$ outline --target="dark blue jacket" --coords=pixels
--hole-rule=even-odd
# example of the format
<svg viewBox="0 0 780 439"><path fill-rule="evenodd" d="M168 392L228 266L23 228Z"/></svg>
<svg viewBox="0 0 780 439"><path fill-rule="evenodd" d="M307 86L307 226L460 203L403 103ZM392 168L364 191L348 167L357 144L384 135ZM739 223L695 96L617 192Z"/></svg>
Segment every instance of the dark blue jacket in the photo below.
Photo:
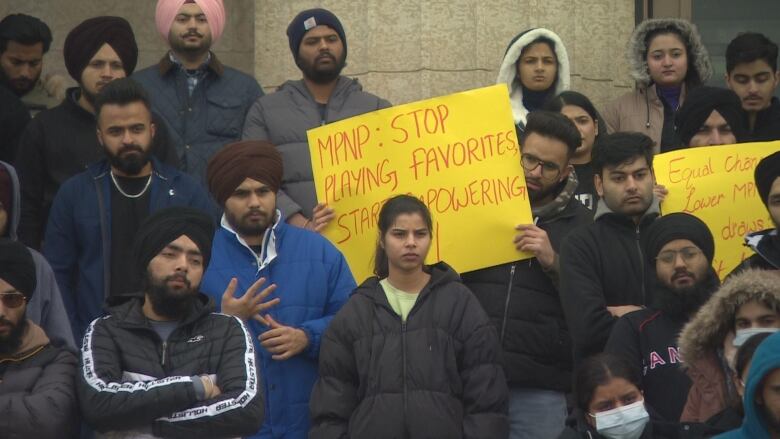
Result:
<svg viewBox="0 0 780 439"><path fill-rule="evenodd" d="M161 115L167 125L171 141L181 159L182 170L200 181L205 181L204 177L209 158L226 144L240 139L246 114L250 107L263 93L257 81L252 77L229 67L223 66L212 52L205 76L199 82L190 97L185 73L171 61L167 53L159 63L135 73L132 77L143 85L149 94L153 109Z"/></svg>
<svg viewBox="0 0 780 439"><path fill-rule="evenodd" d="M47 225L43 251L54 271L76 339L80 340L90 322L103 314L102 308L105 299L110 293L111 197L110 167L105 159L92 165L85 171L70 178L61 186L54 199ZM210 214L215 212L216 207L200 184L190 177L152 158L153 174L151 186L149 213L169 206L187 206L200 209Z"/></svg>
<svg viewBox="0 0 780 439"><path fill-rule="evenodd" d="M266 406L265 423L256 438L306 438L309 427L309 399L314 384L318 377L318 363L321 337L333 317L346 302L356 284L344 257L330 242L318 234L278 221L282 213L277 213L277 222L265 237L260 258L230 229L224 219L214 238L210 262L201 284L201 290L219 302L232 276L238 278L237 295L242 295L260 276L268 279L265 285L276 284L277 288L266 300L280 297L280 303L267 311L278 323L303 329L311 343L301 354L284 361L273 360L270 353L260 345L257 336L269 329L253 320L248 323L254 336L264 385Z"/></svg>

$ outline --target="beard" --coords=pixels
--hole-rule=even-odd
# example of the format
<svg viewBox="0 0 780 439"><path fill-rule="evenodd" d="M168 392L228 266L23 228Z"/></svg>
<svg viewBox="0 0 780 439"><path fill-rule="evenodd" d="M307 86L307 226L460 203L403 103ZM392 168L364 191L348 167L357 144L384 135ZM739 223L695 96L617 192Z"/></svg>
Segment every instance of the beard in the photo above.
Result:
<svg viewBox="0 0 780 439"><path fill-rule="evenodd" d="M0 355L6 355L15 353L21 345L23 336L28 324L27 319L23 318L19 323L15 324L4 318L0 317L0 323L6 324L12 327L9 333L6 337L0 337Z"/></svg>
<svg viewBox="0 0 780 439"><path fill-rule="evenodd" d="M195 287L194 289L189 280L182 274L175 274L168 276L161 280L154 279L151 274L147 272L144 290L155 313L171 319L178 320L182 318L198 298ZM186 284L184 288L180 289L169 287L168 282L172 280L179 280Z"/></svg>
<svg viewBox="0 0 780 439"><path fill-rule="evenodd" d="M105 150L111 165L125 174L131 176L139 174L144 167L149 161L149 149L144 150L139 144L124 144L115 155L106 149Z"/></svg>
<svg viewBox="0 0 780 439"><path fill-rule="evenodd" d="M196 31L191 31L181 35L179 38L170 38L171 49L176 53L185 53L189 55L198 55L207 52L210 48L212 41L211 36L205 36ZM192 36L200 37L200 42L196 44L187 43L186 39Z"/></svg>
<svg viewBox="0 0 780 439"><path fill-rule="evenodd" d="M698 281L694 285L678 288L670 287L666 285L661 285L655 290L654 307L660 310L678 320L688 320L692 314L696 312L711 296L713 292L717 290L719 283L717 276L714 271L710 268L704 278Z"/></svg>
<svg viewBox="0 0 780 439"><path fill-rule="evenodd" d="M313 62L309 63L300 57L296 57L296 64L306 78L317 84L327 84L332 82L340 76L341 72L346 65L346 52L342 54L341 59L337 60L331 53L328 52L318 55ZM329 58L333 61L330 67L319 67L317 61L324 58Z"/></svg>
<svg viewBox="0 0 780 439"><path fill-rule="evenodd" d="M545 187L544 183L541 179L537 180L526 176L526 181L531 180L535 184L542 188L537 190L530 189L527 185L526 187L528 192L529 202L534 203L547 197L553 194L556 194L562 190L565 185L567 180L565 179L562 181L552 185Z"/></svg>
<svg viewBox="0 0 780 439"><path fill-rule="evenodd" d="M231 212L225 210L226 219L232 228L241 236L262 236L273 221L273 215L267 212L258 209L254 210L251 210L240 218ZM264 217L260 220L251 221L250 216L253 214L260 214Z"/></svg>
<svg viewBox="0 0 780 439"><path fill-rule="evenodd" d="M11 79L0 66L0 83L3 84L18 97L22 97L34 89L40 77L40 70L38 75L33 78L23 78Z"/></svg>

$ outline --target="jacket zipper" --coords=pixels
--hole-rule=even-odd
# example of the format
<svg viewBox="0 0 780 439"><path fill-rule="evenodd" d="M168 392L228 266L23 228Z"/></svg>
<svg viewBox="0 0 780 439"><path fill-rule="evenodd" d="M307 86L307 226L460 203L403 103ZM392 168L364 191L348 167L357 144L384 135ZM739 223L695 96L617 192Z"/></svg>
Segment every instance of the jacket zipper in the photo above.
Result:
<svg viewBox="0 0 780 439"><path fill-rule="evenodd" d="M161 365L164 369L166 356L167 350L167 341L162 341L161 363Z"/></svg>
<svg viewBox="0 0 780 439"><path fill-rule="evenodd" d="M637 225L635 234L636 238L635 240L639 257L641 288L642 303L641 304L643 307L646 303L645 279L644 258L640 243L640 232L639 225Z"/></svg>
<svg viewBox="0 0 780 439"><path fill-rule="evenodd" d="M402 338L402 356L403 378L403 401L404 411L405 417L407 410L407 369L406 346L406 337L407 327L406 322L402 322L401 326Z"/></svg>
<svg viewBox="0 0 780 439"><path fill-rule="evenodd" d="M511 292L516 266L513 264L510 269L510 275L505 302L505 306L503 314L500 336L500 342L503 347L503 343L508 317L508 310L510 302Z"/></svg>

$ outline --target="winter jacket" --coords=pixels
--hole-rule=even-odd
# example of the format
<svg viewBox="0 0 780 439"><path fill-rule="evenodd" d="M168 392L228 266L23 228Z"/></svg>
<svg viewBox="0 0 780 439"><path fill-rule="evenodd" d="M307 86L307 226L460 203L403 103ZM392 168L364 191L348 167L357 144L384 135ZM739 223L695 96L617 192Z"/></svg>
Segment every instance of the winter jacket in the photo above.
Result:
<svg viewBox="0 0 780 439"><path fill-rule="evenodd" d="M252 103L264 93L254 78L230 67L224 66L212 52L205 77L201 78L190 97L186 76L182 69L171 61L169 54L165 55L159 63L136 72L132 77L144 86L149 94L153 109L160 114L170 134L172 146L180 159L181 169L201 182L205 182L205 173L208 162L213 155L225 145L240 138L245 116Z"/></svg>
<svg viewBox="0 0 780 439"><path fill-rule="evenodd" d="M335 318L323 337L320 360L320 376L312 393L311 410L312 426L309 439L341 438L482 438L499 439L508 437L507 405L508 392L501 362L501 352L496 331L474 296L459 280L457 274L444 262L430 267L431 278L420 294L405 323L391 308L377 277L371 277L362 284Z"/></svg>
<svg viewBox="0 0 780 439"><path fill-rule="evenodd" d="M19 98L11 91L0 84L0 140L0 160L8 162L13 162L16 156L18 143L22 133L30 119L30 116L25 106Z"/></svg>
<svg viewBox="0 0 780 439"><path fill-rule="evenodd" d="M318 105L302 80L288 81L281 85L277 91L262 97L254 103L246 116L242 139L268 140L277 147L283 158L284 170L282 185L277 200L278 206L287 218L298 213L310 218L317 199L313 179L311 159L307 137L307 130L362 114L389 107L389 102L374 95L363 91L358 80L340 76L325 108L324 119L321 115Z"/></svg>
<svg viewBox="0 0 780 439"><path fill-rule="evenodd" d="M558 63L557 77L549 94L550 98L570 88L570 65L566 48L557 34L545 28L532 28L521 33L513 38L504 54L496 82L498 84L506 84L509 88L511 108L516 126L520 132L524 131L527 116L529 111L523 103L523 88L517 74L517 63L524 48L542 36L555 42L554 50Z"/></svg>
<svg viewBox="0 0 780 439"><path fill-rule="evenodd" d="M95 319L88 327L82 346L78 393L82 414L90 426L101 432L118 431L143 432L161 437L196 438L231 437L249 435L259 427L263 418L263 395L256 365L254 346L248 329L238 318L212 313L213 305L204 294L200 294L166 341L162 341L142 312L144 298L127 296L112 298L107 316ZM192 377L216 374L216 384L222 393L218 396L207 400L198 400Z"/></svg>
<svg viewBox="0 0 780 439"><path fill-rule="evenodd" d="M780 269L780 236L777 229L769 229L748 234L745 238L745 246L750 247L755 253L740 263L728 276L731 276L750 268L769 270L776 270Z"/></svg>
<svg viewBox="0 0 780 439"><path fill-rule="evenodd" d="M21 137L15 166L21 182L22 209L19 233L20 241L33 248L40 249L52 202L61 185L69 178L86 170L89 166L105 157L104 148L99 144L96 133L96 120L94 115L78 105L80 88L70 88L67 97L59 106L41 112L29 123ZM168 145L168 133L157 114L152 113L152 120L157 127L152 148L154 155L164 163L178 167L178 161L172 149Z"/></svg>
<svg viewBox="0 0 780 439"><path fill-rule="evenodd" d="M607 306L630 305L645 305L650 303L655 271L644 255L640 243L640 238L658 215L659 209L658 203L655 199L637 225L629 217L613 212L600 199L593 223L578 228L570 233L561 245L560 256L561 275L560 298L567 324L573 340L575 361L602 351L616 319L607 310Z"/></svg>
<svg viewBox="0 0 780 439"><path fill-rule="evenodd" d="M22 337L22 344L14 354L0 356L0 437L11 439L22 439L33 438L40 439L73 437L78 430L78 418L75 383L75 378L77 371L77 360L73 353L51 345L45 331L28 319L27 327Z"/></svg>
<svg viewBox="0 0 780 439"><path fill-rule="evenodd" d="M767 429L766 422L763 418L766 408L760 406L756 401L757 395L765 388L764 379L771 373L780 368L780 333L775 333L763 341L758 347L752 359L745 388L744 401L745 415L742 425L739 429L717 436L718 439L769 439L770 435Z"/></svg>
<svg viewBox="0 0 780 439"><path fill-rule="evenodd" d="M275 284L279 287L266 300L280 297L280 303L267 311L278 323L302 329L308 337L309 345L301 354L283 361L273 360L270 353L260 345L257 337L268 329L252 319L248 324L254 337L264 384L266 405L266 423L257 437L294 438L305 437L309 427L308 406L312 388L317 378L317 365L322 334L334 316L347 300L350 292L355 288L355 282L344 257L330 242L320 235L285 223L277 210L277 220L273 228L267 229L263 242L263 253L258 257L230 227L224 218L214 237L210 262L200 288L218 302L232 277L238 280L237 291L240 295L261 277L266 278L266 285Z"/></svg>
<svg viewBox="0 0 780 439"><path fill-rule="evenodd" d="M65 347L75 353L77 350L70 323L54 273L48 261L39 253L33 249L28 248L33 258L36 269L36 286L32 298L27 302L26 317L42 327L56 347ZM18 240L17 231L21 215L19 182L14 167L0 160L0 167L4 168L10 176L11 181L12 201L10 206L4 206L8 219L8 224L5 237L14 240Z"/></svg>
<svg viewBox="0 0 780 439"><path fill-rule="evenodd" d="M47 226L43 252L53 269L69 316L75 337L80 340L89 322L102 314L104 299L110 295L111 211L111 187L110 166L106 160L102 160L64 183L55 197ZM213 214L216 208L201 185L190 177L152 158L152 182L149 189L150 193L149 213L171 206L186 206L200 209L207 213Z"/></svg>
<svg viewBox="0 0 780 439"><path fill-rule="evenodd" d="M726 341L730 342L734 332L734 318L740 306L751 301L759 301L771 305L772 309L780 309L780 276L775 272L752 270L745 270L740 274L730 277L705 305L703 305L690 322L686 324L680 336L679 345L684 367L693 383L688 396L688 400L681 416L682 422L704 422L727 407L737 397L729 368L724 358L723 349Z"/></svg>
<svg viewBox="0 0 780 439"><path fill-rule="evenodd" d="M622 132L629 131L640 132L649 136L655 143L654 152L658 153L677 146L677 141L674 132L674 116L676 109L664 104L658 95L656 87L649 74L646 58L646 46L645 39L648 34L658 29L671 27L678 30L690 51L688 55L689 70L679 101L679 106L683 104L687 87L705 83L712 75L712 68L707 50L701 40L695 25L687 21L678 19L655 19L642 22L635 29L628 43L627 56L631 75L635 81L635 89L621 96L606 106L601 113L607 125L609 132Z"/></svg>
<svg viewBox="0 0 780 439"><path fill-rule="evenodd" d="M750 136L750 140L756 142L780 140L780 101L777 97L773 97L769 107L757 113L755 125Z"/></svg>
<svg viewBox="0 0 780 439"><path fill-rule="evenodd" d="M572 344L558 295L557 282L559 266L550 272L542 268L538 261L534 259L517 261L462 274L463 282L476 296L498 332L505 362L505 370L510 386L537 388L566 392L571 388L572 358ZM555 202L563 209L538 218L537 225L547 232L553 250L557 253L564 238L576 226L591 222L591 213L572 194L578 182L573 176L566 182L573 182L573 186L561 191L561 195Z"/></svg>

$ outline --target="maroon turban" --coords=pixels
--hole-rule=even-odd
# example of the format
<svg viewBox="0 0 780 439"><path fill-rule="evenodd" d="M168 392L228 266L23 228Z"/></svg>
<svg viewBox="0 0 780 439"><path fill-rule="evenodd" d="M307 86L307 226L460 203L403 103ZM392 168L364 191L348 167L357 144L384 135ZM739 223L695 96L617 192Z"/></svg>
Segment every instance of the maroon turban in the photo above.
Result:
<svg viewBox="0 0 780 439"><path fill-rule="evenodd" d="M104 44L108 44L117 54L122 62L126 76L130 76L136 66L138 55L138 50L133 31L128 21L121 17L101 16L88 19L77 26L67 35L64 45L63 54L66 67L72 78L80 83L82 73L92 58Z"/></svg>
<svg viewBox="0 0 780 439"><path fill-rule="evenodd" d="M247 177L267 185L275 192L279 190L282 181L283 169L282 158L275 146L268 142L256 140L248 140L228 144L215 154L208 163L206 175L209 190L216 199L218 203L222 206L235 190Z"/></svg>

